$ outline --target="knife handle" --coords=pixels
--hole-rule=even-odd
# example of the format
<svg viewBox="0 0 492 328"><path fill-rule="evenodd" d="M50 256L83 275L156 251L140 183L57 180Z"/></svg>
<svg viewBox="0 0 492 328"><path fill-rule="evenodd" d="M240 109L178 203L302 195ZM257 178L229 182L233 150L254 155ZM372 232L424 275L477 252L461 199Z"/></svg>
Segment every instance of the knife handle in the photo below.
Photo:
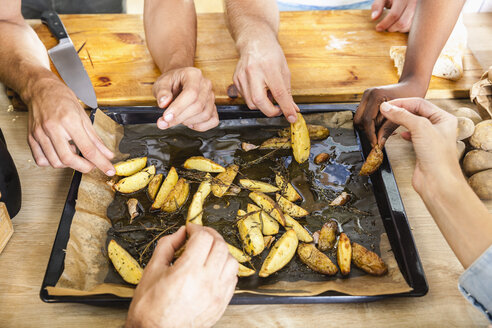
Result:
<svg viewBox="0 0 492 328"><path fill-rule="evenodd" d="M54 11L44 11L41 16L41 20L43 24L47 25L49 29L55 38L58 40L65 38L68 38L68 34L60 18L56 12Z"/></svg>

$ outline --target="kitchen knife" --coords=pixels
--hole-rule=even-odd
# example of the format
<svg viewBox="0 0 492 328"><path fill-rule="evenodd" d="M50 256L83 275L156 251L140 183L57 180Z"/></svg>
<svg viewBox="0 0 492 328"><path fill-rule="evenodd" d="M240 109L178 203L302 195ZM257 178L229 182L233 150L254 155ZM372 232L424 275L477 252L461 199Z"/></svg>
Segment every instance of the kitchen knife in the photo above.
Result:
<svg viewBox="0 0 492 328"><path fill-rule="evenodd" d="M48 50L48 54L61 77L71 90L76 94L78 98L88 106L94 109L98 107L96 95L92 83L65 28L58 15L55 11L44 11L41 16L41 21L47 25L53 35L59 42L56 46Z"/></svg>

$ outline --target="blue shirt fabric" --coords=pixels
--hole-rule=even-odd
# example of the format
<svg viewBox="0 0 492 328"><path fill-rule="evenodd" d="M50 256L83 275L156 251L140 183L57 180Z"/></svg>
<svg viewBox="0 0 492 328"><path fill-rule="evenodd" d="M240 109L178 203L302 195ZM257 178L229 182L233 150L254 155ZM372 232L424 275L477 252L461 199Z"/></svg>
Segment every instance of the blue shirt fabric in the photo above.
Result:
<svg viewBox="0 0 492 328"><path fill-rule="evenodd" d="M475 306L485 314L492 324L492 245L460 276L460 277L458 286L463 295Z"/></svg>
<svg viewBox="0 0 492 328"><path fill-rule="evenodd" d="M286 1L278 0L277 2L280 11L298 11L321 10L339 10L362 9L370 9L372 4L373 0L364 1L360 0L359 1L355 0L351 3L343 4L337 4L337 1L325 0L326 5L322 4L318 5L306 4L306 2L302 0L292 1Z"/></svg>

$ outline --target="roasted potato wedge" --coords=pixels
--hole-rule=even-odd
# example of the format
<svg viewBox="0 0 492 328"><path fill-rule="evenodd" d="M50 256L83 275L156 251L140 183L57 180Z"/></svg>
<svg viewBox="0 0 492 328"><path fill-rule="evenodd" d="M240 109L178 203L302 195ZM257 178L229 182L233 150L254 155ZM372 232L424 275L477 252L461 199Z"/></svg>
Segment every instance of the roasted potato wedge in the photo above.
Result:
<svg viewBox="0 0 492 328"><path fill-rule="evenodd" d="M153 201L154 200L156 195L159 190L159 188L163 179L163 174L156 174L149 183L148 187L147 192L148 197Z"/></svg>
<svg viewBox="0 0 492 328"><path fill-rule="evenodd" d="M156 166L152 165L130 176L124 178L120 180L114 185L114 189L122 193L132 193L140 190L146 187L155 174L155 167Z"/></svg>
<svg viewBox="0 0 492 328"><path fill-rule="evenodd" d="M184 168L191 170L195 170L204 172L215 173L220 173L225 171L225 168L222 166L209 159L205 158L201 156L195 156L187 159L183 165Z"/></svg>
<svg viewBox="0 0 492 328"><path fill-rule="evenodd" d="M189 193L189 184L184 178L180 178L173 189L169 194L161 208L165 212L171 213L179 209L186 201L188 197Z"/></svg>
<svg viewBox="0 0 492 328"><path fill-rule="evenodd" d="M301 243L298 247L297 252L301 261L314 271L324 274L329 275L335 275L338 271L337 267L330 259L330 258L321 252L312 244Z"/></svg>
<svg viewBox="0 0 492 328"><path fill-rule="evenodd" d="M264 236L264 238L265 248L269 249L275 239L275 237L271 235L266 235L268 236Z"/></svg>
<svg viewBox="0 0 492 328"><path fill-rule="evenodd" d="M196 192L193 197L192 201L189 207L186 222L189 223L193 223L203 225L202 219L203 215L203 206L205 201L207 197L211 191L211 181L212 177L208 172L204 179L206 180L201 182Z"/></svg>
<svg viewBox="0 0 492 328"><path fill-rule="evenodd" d="M376 145L371 151L367 157L359 173L359 175L363 175L368 176L374 173L379 167L382 164L383 160L383 153L379 145Z"/></svg>
<svg viewBox="0 0 492 328"><path fill-rule="evenodd" d="M265 193L270 193L275 192L279 190L279 188L270 184L260 181L248 179L240 179L239 182L241 186L242 187L253 191L257 191Z"/></svg>
<svg viewBox="0 0 492 328"><path fill-rule="evenodd" d="M239 262L238 273L237 275L240 277L248 277L255 274L256 271L245 266L240 263Z"/></svg>
<svg viewBox="0 0 492 328"><path fill-rule="evenodd" d="M307 243L309 243L313 242L313 238L309 232L296 220L287 214L284 214L285 220L286 221L285 228L288 229L293 229L296 233L299 240L300 241Z"/></svg>
<svg viewBox="0 0 492 328"><path fill-rule="evenodd" d="M375 253L367 249L363 246L357 243L352 242L352 260L355 265L367 273L378 276L384 275L388 272L388 268L382 259Z"/></svg>
<svg viewBox="0 0 492 328"><path fill-rule="evenodd" d="M291 123L291 140L294 158L300 164L305 162L309 158L310 152L310 137L308 129L305 121L301 113L297 113L297 119L295 123Z"/></svg>
<svg viewBox="0 0 492 328"><path fill-rule="evenodd" d="M242 263L247 262L251 260L251 257L238 248L232 245L227 243L228 248L231 255L240 263Z"/></svg>
<svg viewBox="0 0 492 328"><path fill-rule="evenodd" d="M332 206L341 206L345 204L349 201L351 197L348 193L344 191L331 202L330 203L329 205Z"/></svg>
<svg viewBox="0 0 492 328"><path fill-rule="evenodd" d="M239 169L238 165L232 164L226 168L224 172L218 174L213 181L212 186L212 192L216 197L221 198L227 191L235 178L237 174Z"/></svg>
<svg viewBox="0 0 492 328"><path fill-rule="evenodd" d="M301 199L301 197L291 184L287 182L283 176L277 173L276 172L276 176L275 180L277 185L280 189L281 194L287 199L292 202L294 202Z"/></svg>
<svg viewBox="0 0 492 328"><path fill-rule="evenodd" d="M237 223L237 225L240 237L243 243L243 248L246 253L253 256L260 254L263 250L265 246L263 236L261 232L261 223L259 213L252 213L248 214L241 210L238 210L238 217L243 217Z"/></svg>
<svg viewBox="0 0 492 328"><path fill-rule="evenodd" d="M327 251L333 249L336 243L337 232L338 230L338 225L336 221L332 220L329 220L331 221L325 223L322 227L319 234L318 243L318 249L321 251Z"/></svg>
<svg viewBox="0 0 492 328"><path fill-rule="evenodd" d="M314 125L308 124L307 126L309 134L310 139L313 140L322 140L326 139L329 135L330 134L329 129L323 126L318 125ZM278 134L281 137L289 137L290 135L290 128L286 128L279 131Z"/></svg>
<svg viewBox="0 0 492 328"><path fill-rule="evenodd" d="M255 205L249 203L247 206L247 212L252 212L259 211L262 225L262 234L267 236L269 235L273 235L277 234L279 230L279 223L268 214L259 207Z"/></svg>
<svg viewBox="0 0 492 328"><path fill-rule="evenodd" d="M290 215L290 216L297 217L303 217L309 214L306 210L299 206L291 202L277 193L276 196L276 200L278 204L285 214L286 213Z"/></svg>
<svg viewBox="0 0 492 328"><path fill-rule="evenodd" d="M279 138L276 137L265 140L260 146L259 149L264 150L266 149L270 150L277 149L290 149L291 147L291 142L289 138Z"/></svg>
<svg viewBox="0 0 492 328"><path fill-rule="evenodd" d="M298 244L298 239L296 234L294 230L288 229L273 246L262 265L259 274L260 277L267 277L283 268L286 264L290 262L296 251Z"/></svg>
<svg viewBox="0 0 492 328"><path fill-rule="evenodd" d="M271 216L278 222L285 227L285 221L284 214L279 206L268 196L260 192L250 192L249 196L259 207Z"/></svg>
<svg viewBox="0 0 492 328"><path fill-rule="evenodd" d="M164 181L161 185L157 194L151 207L152 210L155 210L160 209L166 200L166 199L175 186L179 178L177 173L174 167L171 167Z"/></svg>
<svg viewBox="0 0 492 328"><path fill-rule="evenodd" d="M120 176L130 176L138 172L144 168L146 167L147 161L147 157L142 157L138 158L134 158L114 164L115 171L115 175Z"/></svg>
<svg viewBox="0 0 492 328"><path fill-rule="evenodd" d="M122 247L114 240L111 240L108 245L108 255L115 268L122 278L127 282L131 284L137 285L140 281L143 273L143 270L137 261Z"/></svg>
<svg viewBox="0 0 492 328"><path fill-rule="evenodd" d="M345 233L341 233L339 237L337 251L337 260L340 271L342 275L347 275L350 273L351 265L352 253L352 249L351 244L349 239Z"/></svg>

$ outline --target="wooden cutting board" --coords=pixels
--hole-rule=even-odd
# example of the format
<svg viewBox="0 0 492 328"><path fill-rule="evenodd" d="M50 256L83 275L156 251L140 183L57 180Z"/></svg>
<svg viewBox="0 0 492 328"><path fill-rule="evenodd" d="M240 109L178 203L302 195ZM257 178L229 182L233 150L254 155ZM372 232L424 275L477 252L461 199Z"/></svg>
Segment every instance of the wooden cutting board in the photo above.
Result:
<svg viewBox="0 0 492 328"><path fill-rule="evenodd" d="M407 35L398 33L379 33L374 30L374 23L370 21L370 14L366 11L312 11L308 12L282 12L279 40L285 53L292 75L292 92L297 102L342 102L359 100L365 89L397 82L398 76L389 55L390 46L406 45ZM141 15L112 15L62 15L61 17L76 48L82 48L79 54L95 88L100 106L133 105L156 105L151 92L153 82L160 75L146 47ZM233 41L225 25L223 14L203 14L198 16L198 43L195 63L213 83L217 104L242 103L241 99L228 98L227 89L232 83L232 77L238 57ZM469 50L464 59L464 78L455 82L433 77L427 98L468 98L469 87L479 79L482 69ZM32 25L48 49L55 46L56 41L45 26L38 22Z"/></svg>

